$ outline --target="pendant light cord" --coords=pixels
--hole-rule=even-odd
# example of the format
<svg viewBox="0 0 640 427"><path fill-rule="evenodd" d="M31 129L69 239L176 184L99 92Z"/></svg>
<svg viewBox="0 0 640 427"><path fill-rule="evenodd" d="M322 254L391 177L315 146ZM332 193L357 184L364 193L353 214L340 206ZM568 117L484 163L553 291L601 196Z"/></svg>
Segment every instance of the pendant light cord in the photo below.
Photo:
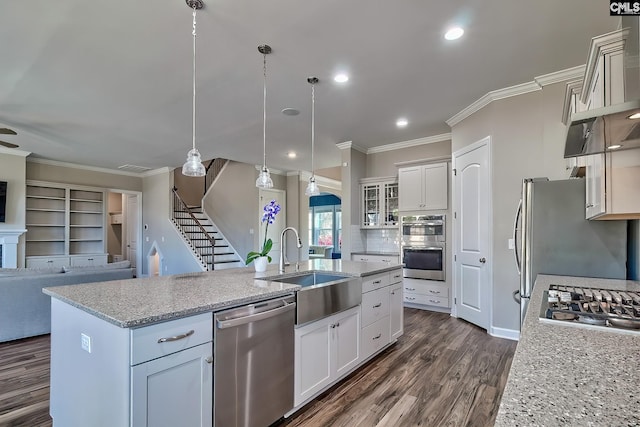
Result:
<svg viewBox="0 0 640 427"><path fill-rule="evenodd" d="M263 115L263 170L266 169L266 98L267 94L266 81L266 52L263 56Z"/></svg>
<svg viewBox="0 0 640 427"><path fill-rule="evenodd" d="M314 177L314 154L315 132L315 84L312 84L312 114L311 135L312 151L311 155L311 159L312 167L311 176Z"/></svg>
<svg viewBox="0 0 640 427"><path fill-rule="evenodd" d="M194 4L193 11L193 29L192 33L193 37L193 86L192 109L193 113L192 122L192 146L195 151L196 131L196 8Z"/></svg>

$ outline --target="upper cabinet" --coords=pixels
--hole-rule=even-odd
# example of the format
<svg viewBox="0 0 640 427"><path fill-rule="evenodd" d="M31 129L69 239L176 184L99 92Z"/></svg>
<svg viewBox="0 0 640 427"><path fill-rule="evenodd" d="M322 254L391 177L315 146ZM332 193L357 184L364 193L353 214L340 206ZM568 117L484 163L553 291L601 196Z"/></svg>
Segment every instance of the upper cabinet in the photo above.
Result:
<svg viewBox="0 0 640 427"><path fill-rule="evenodd" d="M448 163L437 163L399 168L398 173L398 179L400 195L399 202L399 210L402 212L436 210L446 210L448 207Z"/></svg>
<svg viewBox="0 0 640 427"><path fill-rule="evenodd" d="M640 218L640 150L634 149L622 151L611 150L606 152L568 159L568 165L585 166L586 196L585 216L589 219L625 219ZM605 107L625 102L624 93L624 49L629 29L621 29L592 39L584 77L581 85L571 82L567 84L563 119L568 125L573 113Z"/></svg>
<svg viewBox="0 0 640 427"><path fill-rule="evenodd" d="M394 228L398 226L398 183L394 176L385 178L366 178L361 180L361 220L360 222L361 228Z"/></svg>

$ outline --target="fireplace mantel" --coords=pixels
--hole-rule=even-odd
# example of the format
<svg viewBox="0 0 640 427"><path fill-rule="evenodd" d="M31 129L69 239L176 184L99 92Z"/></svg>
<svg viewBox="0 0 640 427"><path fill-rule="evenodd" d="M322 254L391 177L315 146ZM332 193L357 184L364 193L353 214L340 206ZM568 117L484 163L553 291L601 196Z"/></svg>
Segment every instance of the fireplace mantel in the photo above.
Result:
<svg viewBox="0 0 640 427"><path fill-rule="evenodd" d="M18 252L18 244L20 236L28 230L24 229L0 229L0 244L2 247L2 262L1 264L3 268L17 268Z"/></svg>

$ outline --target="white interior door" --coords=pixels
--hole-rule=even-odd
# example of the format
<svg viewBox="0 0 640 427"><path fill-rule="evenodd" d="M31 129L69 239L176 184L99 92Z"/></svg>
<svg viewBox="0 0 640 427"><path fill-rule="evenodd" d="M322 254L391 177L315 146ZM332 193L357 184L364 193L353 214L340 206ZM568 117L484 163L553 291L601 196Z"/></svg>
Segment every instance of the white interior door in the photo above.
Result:
<svg viewBox="0 0 640 427"><path fill-rule="evenodd" d="M271 238L273 242L273 249L268 253L272 258L272 262L278 262L280 254L280 235L282 231L286 226L286 193L284 190L270 189L260 189L259 192L259 241L259 248L261 248L265 238L265 224L261 220L264 212L263 207L272 200L276 200L281 207L280 212L276 215L274 223L269 225L267 233L267 238Z"/></svg>
<svg viewBox="0 0 640 427"><path fill-rule="evenodd" d="M139 206L138 205L138 195L125 194L126 201L125 206L125 213L126 217L125 221L126 225L126 236L125 240L126 248L126 259L130 261L132 268L137 268L137 262L138 252L137 248L138 244L139 224L138 213Z"/></svg>
<svg viewBox="0 0 640 427"><path fill-rule="evenodd" d="M454 249L456 257L454 268L454 284L456 315L483 328L488 329L491 305L491 260L489 256L491 247L490 216L491 197L490 180L490 138L488 137L453 154L453 164L456 172L454 178Z"/></svg>

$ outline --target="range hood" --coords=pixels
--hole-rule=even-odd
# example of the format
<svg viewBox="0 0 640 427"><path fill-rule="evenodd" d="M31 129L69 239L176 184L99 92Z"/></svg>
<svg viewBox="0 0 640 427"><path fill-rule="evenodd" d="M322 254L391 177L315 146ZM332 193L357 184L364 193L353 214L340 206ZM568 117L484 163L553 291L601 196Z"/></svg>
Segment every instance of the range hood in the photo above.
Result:
<svg viewBox="0 0 640 427"><path fill-rule="evenodd" d="M636 100L610 106L578 113L572 115L572 120L567 133L564 158L569 158L607 152L613 150L624 150L640 148L640 100ZM639 118L631 118L635 113Z"/></svg>

